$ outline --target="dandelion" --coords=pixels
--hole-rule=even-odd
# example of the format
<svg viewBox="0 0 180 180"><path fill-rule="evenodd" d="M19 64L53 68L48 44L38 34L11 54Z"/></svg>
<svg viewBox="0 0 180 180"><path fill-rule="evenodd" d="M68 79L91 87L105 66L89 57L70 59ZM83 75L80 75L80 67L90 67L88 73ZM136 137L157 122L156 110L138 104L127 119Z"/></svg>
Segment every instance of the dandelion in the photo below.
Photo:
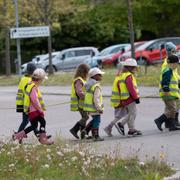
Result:
<svg viewBox="0 0 180 180"><path fill-rule="evenodd" d="M160 159L164 159L166 155L164 154L166 153L161 152L159 156L160 156Z"/></svg>
<svg viewBox="0 0 180 180"><path fill-rule="evenodd" d="M11 154L11 152L7 152L7 155L10 156Z"/></svg>
<svg viewBox="0 0 180 180"><path fill-rule="evenodd" d="M81 151L79 151L79 153L83 158L85 155L85 153Z"/></svg>
<svg viewBox="0 0 180 180"><path fill-rule="evenodd" d="M139 161L139 164L140 166L144 166L145 164L145 163L141 161L140 163Z"/></svg>
<svg viewBox="0 0 180 180"><path fill-rule="evenodd" d="M49 153L51 152L51 149L49 149L45 150Z"/></svg>
<svg viewBox="0 0 180 180"><path fill-rule="evenodd" d="M73 162L77 160L78 158L75 156L70 159L73 161Z"/></svg>
<svg viewBox="0 0 180 180"><path fill-rule="evenodd" d="M47 163L46 165L45 163L44 168L49 168L50 167Z"/></svg>
<svg viewBox="0 0 180 180"><path fill-rule="evenodd" d="M63 156L63 153L61 151L57 151L57 155L62 156Z"/></svg>
<svg viewBox="0 0 180 180"><path fill-rule="evenodd" d="M9 165L9 168L14 167L16 165L12 163L12 164Z"/></svg>
<svg viewBox="0 0 180 180"><path fill-rule="evenodd" d="M51 157L48 153L47 156L48 160L51 160Z"/></svg>
<svg viewBox="0 0 180 180"><path fill-rule="evenodd" d="M59 163L58 166L61 167L64 165L61 163Z"/></svg>

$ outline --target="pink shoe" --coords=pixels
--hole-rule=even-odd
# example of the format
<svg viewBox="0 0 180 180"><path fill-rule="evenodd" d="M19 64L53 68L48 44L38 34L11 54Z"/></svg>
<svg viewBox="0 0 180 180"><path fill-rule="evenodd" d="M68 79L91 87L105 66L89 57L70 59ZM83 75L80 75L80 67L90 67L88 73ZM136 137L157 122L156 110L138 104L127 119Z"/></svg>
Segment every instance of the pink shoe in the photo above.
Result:
<svg viewBox="0 0 180 180"><path fill-rule="evenodd" d="M47 133L40 133L39 140L40 143L43 144L49 145L54 144L54 142L50 140L48 140L48 138L46 134Z"/></svg>

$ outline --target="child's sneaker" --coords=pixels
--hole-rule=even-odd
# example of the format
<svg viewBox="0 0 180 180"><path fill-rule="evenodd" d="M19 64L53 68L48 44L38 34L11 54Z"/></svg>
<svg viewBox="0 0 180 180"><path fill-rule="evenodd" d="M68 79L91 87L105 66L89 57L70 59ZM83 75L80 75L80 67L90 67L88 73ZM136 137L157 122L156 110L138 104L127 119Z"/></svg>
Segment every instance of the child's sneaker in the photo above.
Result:
<svg viewBox="0 0 180 180"><path fill-rule="evenodd" d="M135 130L129 130L128 132L128 136L138 136L142 135L142 132L138 130L134 129Z"/></svg>
<svg viewBox="0 0 180 180"><path fill-rule="evenodd" d="M111 128L108 126L104 128L104 132L105 131L107 135L111 137L112 135L112 128Z"/></svg>
<svg viewBox="0 0 180 180"><path fill-rule="evenodd" d="M125 134L124 126L119 122L120 123L115 124L115 126L120 134L124 136Z"/></svg>

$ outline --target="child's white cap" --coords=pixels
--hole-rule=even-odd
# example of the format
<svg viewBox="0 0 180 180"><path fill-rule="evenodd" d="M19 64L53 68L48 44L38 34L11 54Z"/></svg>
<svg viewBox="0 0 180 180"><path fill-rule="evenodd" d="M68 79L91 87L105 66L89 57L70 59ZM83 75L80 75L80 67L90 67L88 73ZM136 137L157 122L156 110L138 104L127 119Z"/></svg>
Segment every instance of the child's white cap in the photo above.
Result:
<svg viewBox="0 0 180 180"><path fill-rule="evenodd" d="M101 71L99 68L95 67L95 68L90 69L89 73L89 77L92 77L98 74L102 75L106 72Z"/></svg>
<svg viewBox="0 0 180 180"><path fill-rule="evenodd" d="M124 66L128 66L137 67L138 65L137 66L137 61L136 60L132 58L129 58L124 61L120 63Z"/></svg>
<svg viewBox="0 0 180 180"><path fill-rule="evenodd" d="M45 72L42 68L37 68L33 73L32 77L34 77L36 79L41 80L48 79L48 78Z"/></svg>

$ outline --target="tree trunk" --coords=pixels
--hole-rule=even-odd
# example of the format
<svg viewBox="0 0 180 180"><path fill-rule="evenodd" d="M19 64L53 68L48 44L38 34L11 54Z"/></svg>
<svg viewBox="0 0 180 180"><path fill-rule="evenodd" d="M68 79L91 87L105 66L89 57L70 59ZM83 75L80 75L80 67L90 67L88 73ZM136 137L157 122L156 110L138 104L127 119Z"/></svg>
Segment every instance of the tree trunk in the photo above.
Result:
<svg viewBox="0 0 180 180"><path fill-rule="evenodd" d="M135 54L134 41L134 36L133 21L132 8L132 4L131 0L127 0L128 12L128 22L130 35L131 49L131 57L134 58L135 58Z"/></svg>

